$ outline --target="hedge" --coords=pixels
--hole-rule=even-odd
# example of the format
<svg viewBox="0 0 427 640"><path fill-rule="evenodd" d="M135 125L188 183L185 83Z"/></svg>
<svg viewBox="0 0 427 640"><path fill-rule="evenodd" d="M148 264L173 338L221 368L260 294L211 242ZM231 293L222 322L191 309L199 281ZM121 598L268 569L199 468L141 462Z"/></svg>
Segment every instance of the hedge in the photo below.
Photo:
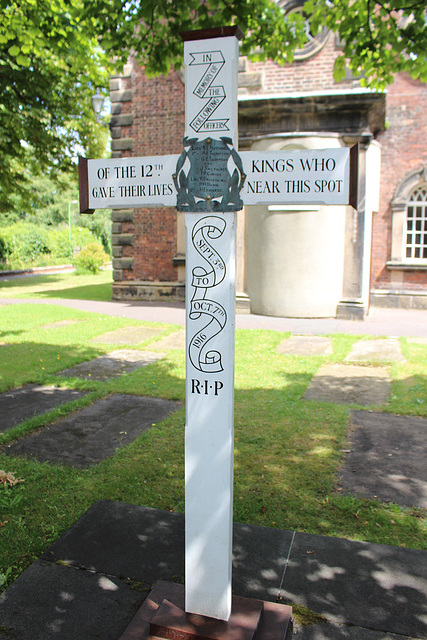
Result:
<svg viewBox="0 0 427 640"><path fill-rule="evenodd" d="M11 268L22 268L39 264L45 264L57 262L63 260L70 262L74 254L74 249L83 247L96 241L95 237L87 228L71 227L71 247L69 240L69 227L57 228L46 227L27 222L18 222L10 226L0 228L0 262L3 266Z"/></svg>

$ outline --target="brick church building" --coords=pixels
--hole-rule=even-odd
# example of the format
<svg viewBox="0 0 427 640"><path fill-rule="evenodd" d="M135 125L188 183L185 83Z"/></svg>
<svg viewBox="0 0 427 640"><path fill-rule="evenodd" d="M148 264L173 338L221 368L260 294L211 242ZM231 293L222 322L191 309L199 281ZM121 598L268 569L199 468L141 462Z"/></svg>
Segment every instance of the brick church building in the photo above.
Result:
<svg viewBox="0 0 427 640"><path fill-rule="evenodd" d="M259 314L295 317L319 317L332 316L363 319L371 306L427 308L427 121L426 110L427 86L404 75L398 75L385 92L366 90L350 74L341 82L334 81L332 72L334 60L340 52L340 46L334 34L324 30L297 53L292 65L280 66L273 62L255 63L241 57L239 67L239 150L293 150L351 146L360 143L358 207L293 206L247 207L238 214L237 275L237 305ZM113 212L113 298L117 300L183 300L185 295L185 238L184 215L171 208L117 210ZM122 75L110 81L112 157L152 156L181 153L184 130L184 74L180 72L149 79L134 60L129 60Z"/></svg>

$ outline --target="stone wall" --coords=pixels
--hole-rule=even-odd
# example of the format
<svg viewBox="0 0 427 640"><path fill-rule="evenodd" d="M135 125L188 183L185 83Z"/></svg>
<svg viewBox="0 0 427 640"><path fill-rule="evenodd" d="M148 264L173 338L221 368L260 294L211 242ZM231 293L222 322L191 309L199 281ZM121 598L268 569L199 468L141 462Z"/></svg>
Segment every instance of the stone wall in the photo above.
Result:
<svg viewBox="0 0 427 640"><path fill-rule="evenodd" d="M394 268L391 264L392 204L393 198L402 180L413 171L421 170L423 166L427 167L427 114L425 106L427 102L427 86L403 74L396 77L394 82L387 90L387 129L378 136L382 151L380 206L378 213L374 214L373 227L371 286L374 291L379 290L374 302L383 305L387 302L384 297L385 291L391 296L395 293L395 300L389 304L399 304L399 295L402 306L425 306L427 302L421 294L427 295L427 264L424 269L406 268Z"/></svg>
<svg viewBox="0 0 427 640"><path fill-rule="evenodd" d="M325 34L315 56L300 53L292 65L281 66L272 62L260 63L241 58L239 64L239 149L249 148L256 138L282 133L301 132L334 132L340 134L348 145L363 139L375 138L380 142L382 150L380 205L373 219L371 282L374 303L411 306L427 304L427 269L391 268L392 201L400 182L408 172L427 166L426 86L403 75L397 77L384 95L364 90L350 73L340 84L333 79L333 62L341 51L334 34ZM113 298L124 299L183 298L185 254L182 216L172 209L158 208L117 211L113 212L113 263L114 275ZM184 130L184 96L183 73L172 72L167 76L148 79L143 70L131 59L122 76L111 79L112 118L111 123L113 157L145 156L181 153ZM411 292L418 297L412 299Z"/></svg>
<svg viewBox="0 0 427 640"><path fill-rule="evenodd" d="M132 61L126 67L123 76L111 79L110 92L112 103L112 117L111 124L113 157L176 155L181 152L184 132L184 87L177 73L149 79L145 75L143 69ZM183 299L183 286L179 285L177 274L177 214L173 208L157 208L136 209L113 212L113 268L114 274L113 299L154 299L168 297Z"/></svg>

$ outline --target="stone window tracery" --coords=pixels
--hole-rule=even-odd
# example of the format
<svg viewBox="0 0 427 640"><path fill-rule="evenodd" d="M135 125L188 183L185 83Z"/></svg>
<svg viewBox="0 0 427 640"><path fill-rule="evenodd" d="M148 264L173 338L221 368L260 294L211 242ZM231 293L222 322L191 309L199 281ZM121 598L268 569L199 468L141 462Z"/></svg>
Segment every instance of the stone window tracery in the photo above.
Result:
<svg viewBox="0 0 427 640"><path fill-rule="evenodd" d="M427 185L423 185L416 188L411 194L406 207L406 244L405 257L410 260L427 259Z"/></svg>
<svg viewBox="0 0 427 640"><path fill-rule="evenodd" d="M316 55L325 45L329 37L330 33L327 27L323 27L317 34L313 35L310 30L310 25L308 19L305 20L305 30L307 38L307 42L301 49L297 49L294 53L294 58L296 61L300 61ZM279 0L278 4L282 9L285 14L297 12L306 15L304 12L304 0Z"/></svg>
<svg viewBox="0 0 427 640"><path fill-rule="evenodd" d="M386 263L389 269L427 269L427 165L406 175L397 188L391 204L392 214L392 228L391 259Z"/></svg>

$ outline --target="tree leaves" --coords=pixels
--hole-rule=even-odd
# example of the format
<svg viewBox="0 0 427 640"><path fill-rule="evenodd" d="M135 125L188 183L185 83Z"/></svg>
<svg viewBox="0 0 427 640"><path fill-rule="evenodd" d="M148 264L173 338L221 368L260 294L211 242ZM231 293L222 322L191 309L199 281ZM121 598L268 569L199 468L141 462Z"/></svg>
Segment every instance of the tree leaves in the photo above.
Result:
<svg viewBox="0 0 427 640"><path fill-rule="evenodd" d="M332 0L308 0L303 7L310 14L312 25L324 24L338 35L343 45L343 56L335 62L335 79L342 79L343 59L356 77L362 74L361 85L382 89L392 82L395 74L404 71L414 78L425 78L427 73L427 40L426 9L424 1L396 0L394 2L369 0Z"/></svg>
<svg viewBox="0 0 427 640"><path fill-rule="evenodd" d="M145 68L147 75L166 73L172 68L179 69L183 63L182 31L237 24L245 34L240 51L256 60L272 59L283 65L292 62L295 49L302 47L307 40L304 15L297 12L286 13L274 0L187 0L183 3L166 0L0 0L1 19L0 26L0 210L9 207L11 193L18 191L24 192L27 173L50 171L53 175L69 168L78 146L83 153L96 143L101 129L95 122L90 99L97 87L107 90L109 74L123 65L131 53ZM335 79L345 78L347 65L363 85L381 89L392 82L395 72L403 71L422 81L427 81L425 0L306 0L303 13L310 16L312 33L327 25L342 41L342 55L335 61Z"/></svg>
<svg viewBox="0 0 427 640"><path fill-rule="evenodd" d="M28 176L49 170L53 176L69 169L78 144L83 150L98 132L91 106L91 97L97 86L106 86L111 65L109 58L99 46L98 37L92 26L80 21L81 3L77 0L72 5L64 0L44 0L20 2L1 0L2 17L0 31L0 209L5 210L10 206L12 194L19 192L24 197L28 183Z"/></svg>

